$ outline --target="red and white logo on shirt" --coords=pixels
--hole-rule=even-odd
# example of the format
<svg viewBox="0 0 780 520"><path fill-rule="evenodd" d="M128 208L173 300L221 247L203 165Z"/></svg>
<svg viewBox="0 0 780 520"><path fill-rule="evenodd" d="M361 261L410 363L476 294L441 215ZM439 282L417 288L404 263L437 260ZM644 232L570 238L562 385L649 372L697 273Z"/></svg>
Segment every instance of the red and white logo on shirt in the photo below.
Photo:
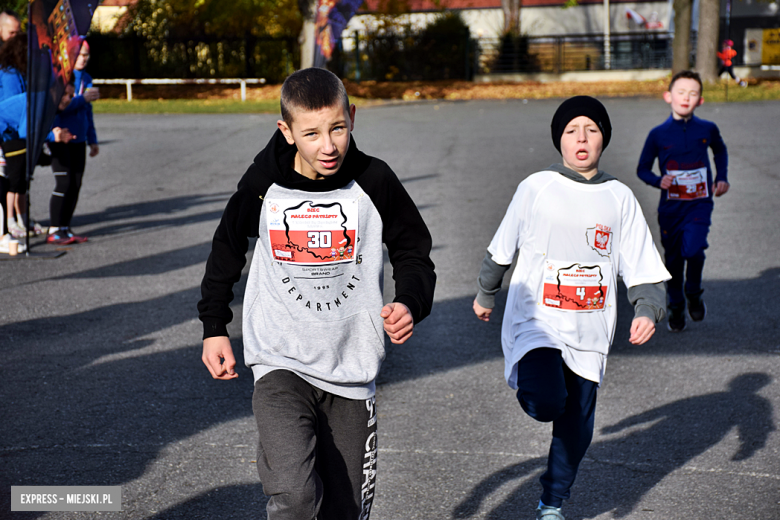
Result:
<svg viewBox="0 0 780 520"><path fill-rule="evenodd" d="M587 228L586 233L586 239L589 246L601 256L608 257L611 255L612 245L612 232L610 227L596 223L596 226L591 228Z"/></svg>

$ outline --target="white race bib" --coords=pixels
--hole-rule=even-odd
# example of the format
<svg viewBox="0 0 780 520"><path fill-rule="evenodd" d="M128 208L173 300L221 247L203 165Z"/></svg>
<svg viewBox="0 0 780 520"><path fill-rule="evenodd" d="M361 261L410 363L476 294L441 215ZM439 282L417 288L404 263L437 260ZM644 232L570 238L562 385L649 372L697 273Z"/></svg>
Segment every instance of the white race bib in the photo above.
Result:
<svg viewBox="0 0 780 520"><path fill-rule="evenodd" d="M673 183L668 189L667 199L671 200L693 200L708 197L706 167L692 170L668 170L667 174L674 177Z"/></svg>
<svg viewBox="0 0 780 520"><path fill-rule="evenodd" d="M583 263L546 260L544 268L542 299L541 304L547 307L565 311L601 311L605 308L607 300L607 293L611 278L611 265L607 262L595 262Z"/></svg>
<svg viewBox="0 0 780 520"><path fill-rule="evenodd" d="M356 254L359 209L357 200L309 199L268 199L266 203L267 225L272 256L276 261L305 265L319 265L353 261Z"/></svg>

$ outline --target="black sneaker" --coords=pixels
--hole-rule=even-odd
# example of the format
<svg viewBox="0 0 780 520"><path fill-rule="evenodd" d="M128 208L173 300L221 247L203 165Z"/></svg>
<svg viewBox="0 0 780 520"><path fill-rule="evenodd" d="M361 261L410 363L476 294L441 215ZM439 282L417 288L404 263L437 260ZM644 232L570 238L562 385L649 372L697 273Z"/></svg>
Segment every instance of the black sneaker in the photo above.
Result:
<svg viewBox="0 0 780 520"><path fill-rule="evenodd" d="M675 306L669 305L667 308L667 327L670 332L681 332L686 329L685 308L685 304L673 305Z"/></svg>
<svg viewBox="0 0 780 520"><path fill-rule="evenodd" d="M703 292L703 290L695 294L685 294L688 301L688 313L692 320L696 322L702 321L705 317L707 312L706 306L701 296Z"/></svg>

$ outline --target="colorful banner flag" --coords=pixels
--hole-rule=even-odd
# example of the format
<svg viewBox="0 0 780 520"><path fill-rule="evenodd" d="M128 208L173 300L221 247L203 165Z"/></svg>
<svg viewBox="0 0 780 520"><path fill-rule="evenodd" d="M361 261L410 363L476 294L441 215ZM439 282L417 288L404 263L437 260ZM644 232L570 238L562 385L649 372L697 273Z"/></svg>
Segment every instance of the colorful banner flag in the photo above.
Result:
<svg viewBox="0 0 780 520"><path fill-rule="evenodd" d="M315 43L314 66L322 68L331 59L333 51L341 38L341 34L350 20L364 0L318 0L317 5L315 25Z"/></svg>
<svg viewBox="0 0 780 520"><path fill-rule="evenodd" d="M71 81L75 64L83 39L89 28L93 14L98 5L98 0L32 0L29 6L27 91L27 175L31 178L41 152L43 144L49 132L66 85Z"/></svg>

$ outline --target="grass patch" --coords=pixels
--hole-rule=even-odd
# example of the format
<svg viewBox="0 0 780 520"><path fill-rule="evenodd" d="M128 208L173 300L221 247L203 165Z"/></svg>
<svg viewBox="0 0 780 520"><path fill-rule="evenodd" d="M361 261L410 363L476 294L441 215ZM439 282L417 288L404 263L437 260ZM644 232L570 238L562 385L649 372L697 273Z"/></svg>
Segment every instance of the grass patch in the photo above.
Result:
<svg viewBox="0 0 780 520"><path fill-rule="evenodd" d="M706 102L735 102L780 100L780 81L763 81L756 84L750 84L745 88L738 86L734 81L722 81L718 83L705 85L703 96Z"/></svg>
<svg viewBox="0 0 780 520"><path fill-rule="evenodd" d="M279 113L279 100L250 100L244 101L228 99L160 99L156 100L142 99L130 101L119 99L101 99L93 103L93 109L94 113L135 114L162 114L167 113L176 114L229 113Z"/></svg>
<svg viewBox="0 0 780 520"><path fill-rule="evenodd" d="M506 99L533 99L566 98L576 95L586 94L598 97L648 97L660 99L668 84L668 79L649 81L571 82L542 83L538 82L478 84L463 81L419 82L345 82L351 101L359 107L381 104L388 101ZM279 113L279 86L269 86L261 89L247 90L248 100L242 103L233 90L221 89L197 91L141 91L142 96L130 102L120 99L107 97L93 103L95 113L127 113L150 114L173 113L235 113L239 114L256 113ZM780 100L780 81L753 80L747 88L740 87L731 81L722 80L718 83L705 85L704 97L707 102L738 102ZM198 98L182 98L188 94L198 94Z"/></svg>

